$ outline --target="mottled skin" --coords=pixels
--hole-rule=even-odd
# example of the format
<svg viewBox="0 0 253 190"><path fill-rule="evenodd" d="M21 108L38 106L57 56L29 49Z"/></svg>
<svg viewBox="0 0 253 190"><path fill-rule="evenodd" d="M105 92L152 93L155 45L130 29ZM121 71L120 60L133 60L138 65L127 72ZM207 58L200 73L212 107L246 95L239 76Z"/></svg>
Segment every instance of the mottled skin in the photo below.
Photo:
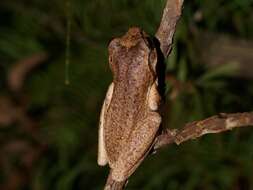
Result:
<svg viewBox="0 0 253 190"><path fill-rule="evenodd" d="M160 97L157 88L157 79L156 70L157 56L156 51L152 46L151 39L140 29L135 27L130 29L123 37L113 39L109 46L109 62L113 75L113 81L108 90L101 113L100 120L99 138L98 165L104 165L108 163L112 171L112 178L116 181L122 181L128 178L135 170L147 154L155 138L161 122L161 118L157 111L160 103Z"/></svg>

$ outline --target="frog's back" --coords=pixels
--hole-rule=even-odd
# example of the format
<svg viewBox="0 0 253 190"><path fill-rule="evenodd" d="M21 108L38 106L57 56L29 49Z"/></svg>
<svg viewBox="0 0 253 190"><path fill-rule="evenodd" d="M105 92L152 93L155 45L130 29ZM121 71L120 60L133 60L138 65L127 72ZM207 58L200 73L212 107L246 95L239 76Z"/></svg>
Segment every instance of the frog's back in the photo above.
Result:
<svg viewBox="0 0 253 190"><path fill-rule="evenodd" d="M154 75L151 70L149 64L150 48L147 40L147 36L140 28L131 28L123 37L114 39L109 46L109 52L110 56L109 61L111 69L113 73L113 80L114 86L112 98L109 107L105 114L104 134L105 146L109 163L112 168L118 157L126 143L129 143L129 139L131 139L131 133L136 126L138 121L141 121L146 116L148 107L147 102L148 92L150 87L154 81Z"/></svg>
<svg viewBox="0 0 253 190"><path fill-rule="evenodd" d="M140 63L132 61L132 64L123 65L119 68L117 77L114 78L114 89L112 99L109 107L106 114L107 119L105 125L105 134L106 148L107 154L109 158L109 162L112 166L116 162L119 155L124 145L131 136L131 132L136 125L138 121L142 120L146 116L147 102L147 94L149 89L150 83L152 83L153 78L148 70L149 68L145 66Z"/></svg>

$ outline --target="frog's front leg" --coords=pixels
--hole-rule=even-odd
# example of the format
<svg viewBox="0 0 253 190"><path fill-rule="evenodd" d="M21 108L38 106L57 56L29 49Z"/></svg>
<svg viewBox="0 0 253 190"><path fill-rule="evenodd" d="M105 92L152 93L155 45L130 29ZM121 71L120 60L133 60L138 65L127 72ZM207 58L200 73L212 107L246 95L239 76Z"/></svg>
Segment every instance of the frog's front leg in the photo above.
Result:
<svg viewBox="0 0 253 190"><path fill-rule="evenodd" d="M157 112L149 111L148 110L147 117L142 120L143 121L138 121L138 122L136 126L132 132L130 137L125 142L121 152L117 161L112 169L112 178L116 181L122 181L127 179L136 169L145 157L149 151L152 144L155 138L157 132L159 128L161 121L161 117Z"/></svg>
<svg viewBox="0 0 253 190"><path fill-rule="evenodd" d="M155 84L154 82L149 91L148 98L148 103L150 110L155 111L157 111L159 107L161 99L160 95L157 89L158 89L158 79L156 79Z"/></svg>

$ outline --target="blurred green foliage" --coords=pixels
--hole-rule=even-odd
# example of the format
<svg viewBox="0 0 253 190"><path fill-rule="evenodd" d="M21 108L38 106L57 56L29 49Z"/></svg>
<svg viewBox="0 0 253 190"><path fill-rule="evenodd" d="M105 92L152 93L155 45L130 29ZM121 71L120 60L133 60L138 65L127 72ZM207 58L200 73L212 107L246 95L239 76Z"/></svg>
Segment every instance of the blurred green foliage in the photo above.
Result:
<svg viewBox="0 0 253 190"><path fill-rule="evenodd" d="M53 189L61 190L80 189L102 189L105 182L108 168L99 168L96 163L98 120L100 110L106 90L112 78L107 61L107 44L113 37L121 35L131 26L141 26L148 34L154 34L158 26L165 0L145 0L141 1L131 0L72 0L67 8L66 2L58 0L45 1L37 0L1 0L0 7L0 95L10 96L6 80L9 71L17 61L39 52L46 52L50 55L48 61L30 74L25 84L24 91L27 97L28 110L38 123L37 135L41 142L46 144L46 148L33 165L29 172L29 179L19 185L16 189L48 190ZM168 127L178 128L187 122L204 118L220 112L234 112L251 111L253 104L253 84L252 80L236 78L233 74L237 68L236 65L225 64L217 68L209 69L199 57L201 49L196 45L200 39L199 32L221 33L248 40L253 40L253 0L220 0L212 1L204 0L185 1L183 14L178 26L174 41L173 51L170 57L166 62L168 75L174 76L186 88L180 88L172 101L169 95L176 89L171 82L167 81L166 95L168 103ZM253 131L249 128L235 131L220 135L210 135L198 140L186 143L179 147L171 146L148 158L131 178L127 189L146 189L193 190L201 189L206 190L253 189L253 150L251 146L253 142ZM30 143L29 135L15 125L0 127L0 146L19 139L24 139ZM69 69L70 79L70 85L64 85L65 76L66 22L69 18L71 22L70 65ZM8 161L11 167L0 169L0 184L6 184L11 173L18 168L19 157L14 164ZM195 19L199 13L201 19ZM12 160L14 155L8 155Z"/></svg>

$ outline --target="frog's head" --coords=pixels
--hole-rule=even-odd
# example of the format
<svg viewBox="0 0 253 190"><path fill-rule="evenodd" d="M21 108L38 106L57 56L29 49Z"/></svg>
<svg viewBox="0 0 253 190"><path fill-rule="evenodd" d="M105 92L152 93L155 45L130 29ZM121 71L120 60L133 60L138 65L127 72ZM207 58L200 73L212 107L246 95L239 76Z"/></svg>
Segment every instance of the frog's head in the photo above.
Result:
<svg viewBox="0 0 253 190"><path fill-rule="evenodd" d="M157 59L156 51L154 47L153 43L150 37L141 29L137 27L131 27L127 32L127 33L120 38L115 38L110 42L109 47L109 61L111 66L117 62L118 63L119 62L124 63L128 65L132 64L145 66L145 65L149 66L152 71L152 72L156 72L155 70Z"/></svg>
<svg viewBox="0 0 253 190"><path fill-rule="evenodd" d="M120 43L121 46L126 48L129 49L138 45L138 43L145 42L145 45L147 45L145 41L146 39L147 41L147 37L148 37L145 32L141 30L141 29L137 27L132 27L134 28L130 28L126 34L121 38Z"/></svg>

